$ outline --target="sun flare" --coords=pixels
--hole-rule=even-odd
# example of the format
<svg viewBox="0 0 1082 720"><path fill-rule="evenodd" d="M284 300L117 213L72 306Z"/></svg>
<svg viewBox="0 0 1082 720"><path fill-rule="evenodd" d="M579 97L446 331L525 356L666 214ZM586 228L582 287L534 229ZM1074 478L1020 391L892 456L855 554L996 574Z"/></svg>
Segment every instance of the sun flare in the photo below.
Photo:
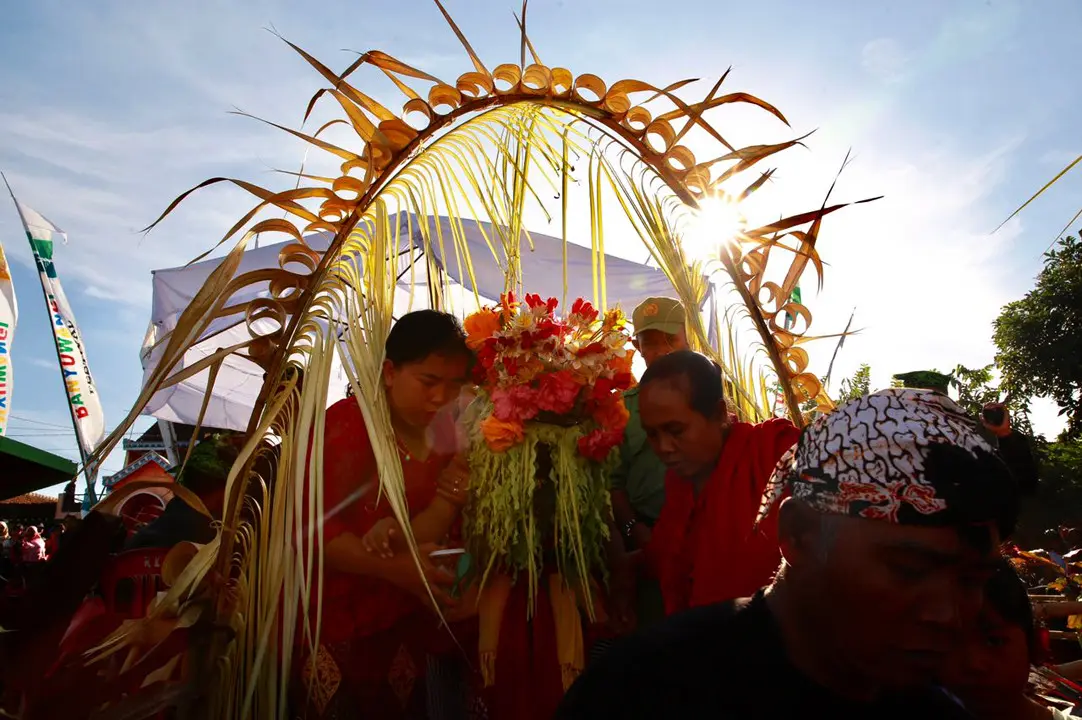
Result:
<svg viewBox="0 0 1082 720"><path fill-rule="evenodd" d="M721 249L737 239L746 226L746 221L736 205L721 198L708 198L702 202L689 222L683 237L683 246L690 259L704 261L717 260Z"/></svg>

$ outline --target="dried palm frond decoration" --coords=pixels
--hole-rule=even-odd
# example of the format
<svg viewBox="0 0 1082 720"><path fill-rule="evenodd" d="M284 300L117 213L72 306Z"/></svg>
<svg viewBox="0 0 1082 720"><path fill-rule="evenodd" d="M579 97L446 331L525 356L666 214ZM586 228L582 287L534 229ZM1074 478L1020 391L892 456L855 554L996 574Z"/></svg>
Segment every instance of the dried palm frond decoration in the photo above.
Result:
<svg viewBox="0 0 1082 720"><path fill-rule="evenodd" d="M523 217L531 207L560 222L567 241L569 194L586 190L593 261L594 304L605 310L605 221L617 215L630 223L686 307L701 307L708 289L703 264L692 260L682 239L699 209L711 202L736 207L771 178L756 166L801 140L734 148L705 116L729 103L753 106L789 125L779 109L745 92L721 93L723 77L700 100L686 101L679 93L691 80L660 86L632 79L608 84L596 75L543 64L519 19L521 57L517 64L485 65L441 3L435 0L473 67L450 83L378 51L366 52L340 74L286 41L327 82L308 106L333 100L343 115L312 133L274 126L341 160L338 177L302 176L297 187L276 193L241 180L214 178L181 195L161 216L198 188L229 181L259 200L222 238L229 250L163 343L162 358L125 422L102 444L98 455L108 455L153 393L200 372L209 372L208 397L223 359L236 352L265 368L265 380L239 460L229 473L225 518L218 539L201 548L148 618L215 630L187 665L194 685L207 692L192 712L202 717L285 717L298 612L310 616L318 636L321 608L308 605L321 586L323 542L316 518L322 517L322 433L331 362L338 353L369 430L381 472L380 489L404 528L409 527L403 480L380 376L383 344L392 322L394 291L403 264L399 251L420 234L433 305L445 304L449 289L428 249L435 248L475 283L462 220L469 218L491 222L487 245L505 272L507 290L522 294L519 258L531 248ZM711 259L739 301L717 319L730 329L720 348L710 345L699 313L689 313L689 337L722 366L733 408L744 419L759 420L771 416L767 375L776 376L793 422L803 424L800 405L811 400L830 407L819 381L808 369L809 309L789 298L809 265L823 282L817 243L824 217L844 206L823 204L820 208L741 231ZM177 372L183 354L218 318L242 316L252 337ZM258 233L287 236L277 268L235 275L248 241ZM375 68L405 96L398 114L359 89L351 80L363 68ZM734 324L745 316L758 342L749 354L738 351ZM270 281L270 298L230 302L245 287ZM706 137L711 157L700 161L683 141L693 131ZM330 232L334 240L322 255L307 245L305 235ZM351 143L333 143L321 137L331 125L351 131ZM97 654L110 653L133 643L131 632L113 637ZM449 235L427 219L440 213L450 218ZM258 219L262 211L285 211L285 218ZM540 198L559 197L559 214ZM784 316L798 318L797 326L785 328ZM313 643L306 628L300 643Z"/></svg>
<svg viewBox="0 0 1082 720"><path fill-rule="evenodd" d="M1036 192L1020 206L1005 220L993 230L993 234L1000 229L1059 181L1068 173L1082 162L1082 155L1079 155ZM1070 228L1077 219L1082 216L1081 208L1055 236L1046 251L1050 250Z"/></svg>

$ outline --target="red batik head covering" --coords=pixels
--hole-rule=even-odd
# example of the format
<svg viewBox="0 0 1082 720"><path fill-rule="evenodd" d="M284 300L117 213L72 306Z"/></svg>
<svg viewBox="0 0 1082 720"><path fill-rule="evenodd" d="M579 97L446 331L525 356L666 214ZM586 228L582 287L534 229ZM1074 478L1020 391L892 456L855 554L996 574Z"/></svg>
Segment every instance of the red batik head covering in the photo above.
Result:
<svg viewBox="0 0 1082 720"><path fill-rule="evenodd" d="M905 524L937 526L994 521L1004 530L1012 529L1017 512L1017 489L1009 470L978 431L978 425L954 402L942 394L925 390L898 388L879 391L845 403L829 414L821 416L805 429L797 445L781 458L766 488L759 514L760 521L787 492L822 512Z"/></svg>

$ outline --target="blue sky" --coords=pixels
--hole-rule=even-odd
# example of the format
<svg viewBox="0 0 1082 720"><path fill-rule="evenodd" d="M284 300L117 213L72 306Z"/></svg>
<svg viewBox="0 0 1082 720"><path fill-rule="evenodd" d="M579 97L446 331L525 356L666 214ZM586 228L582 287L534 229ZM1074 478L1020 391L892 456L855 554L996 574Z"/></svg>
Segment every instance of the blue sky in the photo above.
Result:
<svg viewBox="0 0 1082 720"><path fill-rule="evenodd" d="M662 84L687 76L712 80L732 65L727 86L761 96L782 108L797 132L819 129L777 176L798 211L818 201L849 147L856 157L839 184L837 198L887 197L828 220L819 249L828 265L823 293L804 292L819 332L841 329L854 305L862 334L849 339L838 362L841 373L870 361L876 382L885 385L892 373L933 366L982 365L992 360L991 323L1001 306L1029 289L1043 250L1082 203L1082 173L1077 173L993 236L989 233L1022 201L1082 150L1082 57L1075 48L1082 10L1077 0L925 0L858 2L854 0L650 3L639 0L533 1L528 28L543 61L615 80L630 76ZM0 165L20 198L69 232L71 243L57 249L56 263L80 324L109 425L119 421L138 393L141 376L138 352L148 320L152 269L180 265L212 245L248 206L247 197L227 189L202 194L146 237L139 234L178 193L207 178L224 175L284 186L268 170L298 166L304 149L271 128L227 113L235 107L295 127L321 79L265 28L271 26L333 67L342 68L355 57L344 50L380 49L438 75L454 77L469 64L435 6L425 0L391 3L192 0L186 3L40 0L10 4L0 31ZM0 199L0 236L13 267L21 312L16 343L13 437L72 458L76 454L41 297L23 233L11 203ZM511 0L447 0L447 6L486 63L518 62L518 39ZM1055 432L1054 413L1038 405L1038 428ZM833 348L826 344L811 349L820 371ZM756 126L735 129L755 142Z"/></svg>

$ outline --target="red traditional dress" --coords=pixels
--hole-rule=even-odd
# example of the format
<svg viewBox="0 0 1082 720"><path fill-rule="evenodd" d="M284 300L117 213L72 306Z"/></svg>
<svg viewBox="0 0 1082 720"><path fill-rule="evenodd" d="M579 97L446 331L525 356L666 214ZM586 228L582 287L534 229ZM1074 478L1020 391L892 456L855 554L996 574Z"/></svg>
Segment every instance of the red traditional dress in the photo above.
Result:
<svg viewBox="0 0 1082 720"><path fill-rule="evenodd" d="M445 632L439 630L439 620L415 596L382 579L328 570L324 573L321 633L315 673L306 658L300 665L304 690L311 693L301 701L309 708L308 717L350 717L361 711L366 718L426 717L424 685L427 653L455 647ZM362 414L354 398L346 398L327 409L324 445L324 544L347 532L361 538L378 520L393 515L386 499L377 500L379 485L378 470ZM413 459L400 449L408 508L414 514L426 508L436 496L437 477L455 454L455 438L452 418L442 416L436 421L433 445L426 460ZM307 621L314 633L315 612Z"/></svg>
<svg viewBox="0 0 1082 720"><path fill-rule="evenodd" d="M770 581L780 562L776 533L776 513L771 513L757 528L753 527L766 484L778 460L799 438L799 430L787 420L773 419L757 425L737 422L732 425L714 472L696 496L693 484L669 471L665 480L665 502L645 553L648 567L660 581L667 615L694 607L752 595Z"/></svg>

